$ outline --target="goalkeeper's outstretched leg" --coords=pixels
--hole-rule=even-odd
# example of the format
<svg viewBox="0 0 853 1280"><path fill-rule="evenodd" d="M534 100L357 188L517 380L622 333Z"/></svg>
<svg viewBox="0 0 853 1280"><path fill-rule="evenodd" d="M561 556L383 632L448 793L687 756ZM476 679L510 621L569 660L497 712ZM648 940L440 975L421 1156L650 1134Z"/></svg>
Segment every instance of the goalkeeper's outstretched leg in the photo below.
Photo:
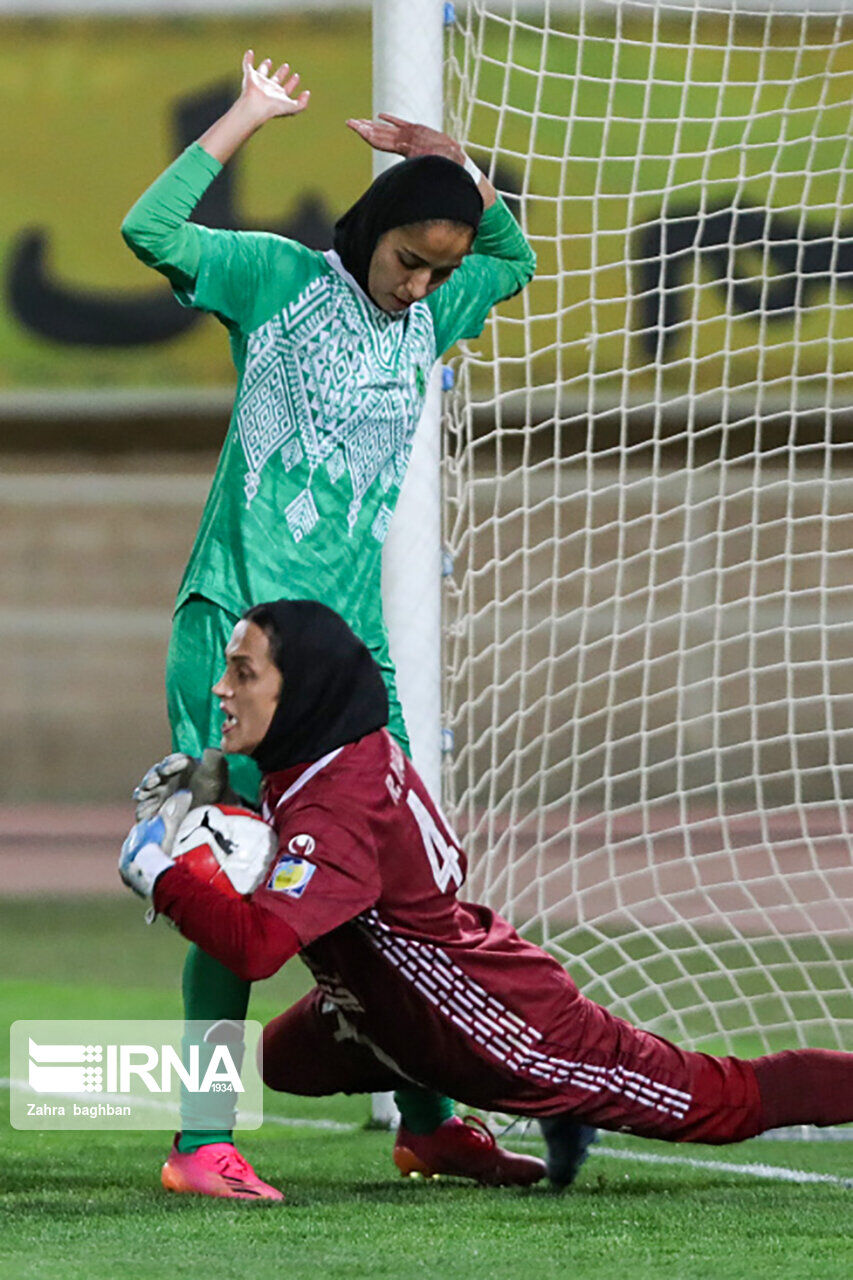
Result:
<svg viewBox="0 0 853 1280"><path fill-rule="evenodd" d="M544 1134L557 1133L555 1150L549 1150L548 1173L554 1185L568 1185L575 1177L599 1128L656 1139L719 1145L742 1141L772 1129L792 1125L829 1126L853 1121L853 1054L817 1049L790 1050L749 1060L688 1051L623 1021L577 993L572 1000L571 1021L580 1034L572 1044L549 1043L548 1052L534 1055L540 1083L532 1089L526 1070L516 1072L488 1064L476 1046L459 1037L455 1055L446 1059L446 1072L427 1080L434 1087L453 1087L457 1095L478 1106L540 1117ZM264 1080L273 1090L316 1096L395 1088L406 1082L405 1070L317 988L267 1026L264 1035ZM565 1169L558 1163L563 1150L573 1146L576 1159ZM532 1165L513 1180L534 1181ZM463 1078L474 1092L466 1099ZM503 1153L510 1161L530 1159Z"/></svg>

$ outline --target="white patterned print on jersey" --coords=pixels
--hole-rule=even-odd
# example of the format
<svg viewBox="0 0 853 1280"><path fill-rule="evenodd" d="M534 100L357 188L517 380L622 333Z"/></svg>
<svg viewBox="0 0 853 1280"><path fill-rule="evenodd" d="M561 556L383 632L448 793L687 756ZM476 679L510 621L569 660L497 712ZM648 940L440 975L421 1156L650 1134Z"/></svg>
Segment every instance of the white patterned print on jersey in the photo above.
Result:
<svg viewBox="0 0 853 1280"><path fill-rule="evenodd" d="M380 312L358 294L335 270L311 281L299 296L250 335L235 419L247 466L243 487L248 507L257 495L265 466L278 453L280 465L288 472L307 460L307 484L288 505L284 515L291 534L297 543L309 534L321 518L310 487L315 473L321 465L334 485L348 473L352 492L346 516L350 535L357 521L365 495L378 478L384 491L403 480L426 390L427 376L436 356L432 315L425 303L414 304L402 320ZM392 512L383 505L371 526L373 538L384 541Z"/></svg>

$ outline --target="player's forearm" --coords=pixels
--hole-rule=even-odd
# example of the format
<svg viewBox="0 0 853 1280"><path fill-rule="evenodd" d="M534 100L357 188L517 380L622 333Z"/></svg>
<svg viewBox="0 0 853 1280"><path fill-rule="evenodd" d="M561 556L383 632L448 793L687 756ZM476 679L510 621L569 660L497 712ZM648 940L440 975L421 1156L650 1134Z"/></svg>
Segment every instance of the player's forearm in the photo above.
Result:
<svg viewBox="0 0 853 1280"><path fill-rule="evenodd" d="M502 260L518 277L518 289L533 277L536 267L536 256L519 225L502 199L498 197L493 205L485 210L472 249L472 253Z"/></svg>
<svg viewBox="0 0 853 1280"><path fill-rule="evenodd" d="M490 209L495 203L498 197L495 189L489 179L482 175L478 182L478 189L483 200L484 207L484 211Z"/></svg>
<svg viewBox="0 0 853 1280"><path fill-rule="evenodd" d="M199 145L214 159L222 165L228 162L239 149L261 126L267 117L260 117L241 96L198 140Z"/></svg>
<svg viewBox="0 0 853 1280"><path fill-rule="evenodd" d="M478 190L482 198L484 211L489 210L495 203L498 198L497 191L489 179L482 172L473 160L468 157L460 147L460 156L456 158L470 174L477 184Z"/></svg>
<svg viewBox="0 0 853 1280"><path fill-rule="evenodd" d="M188 148L162 173L137 201L125 218L121 230L126 243L142 261L160 271L180 288L194 281L198 271L201 255L201 238L199 228L189 222L190 215L222 167L221 163L196 142Z"/></svg>
<svg viewBox="0 0 853 1280"><path fill-rule="evenodd" d="M254 981L271 976L299 951L300 943L296 934L285 921L250 900L229 897L201 882L183 867L174 866L159 877L154 888L153 901L158 913L168 915L183 935L244 980Z"/></svg>

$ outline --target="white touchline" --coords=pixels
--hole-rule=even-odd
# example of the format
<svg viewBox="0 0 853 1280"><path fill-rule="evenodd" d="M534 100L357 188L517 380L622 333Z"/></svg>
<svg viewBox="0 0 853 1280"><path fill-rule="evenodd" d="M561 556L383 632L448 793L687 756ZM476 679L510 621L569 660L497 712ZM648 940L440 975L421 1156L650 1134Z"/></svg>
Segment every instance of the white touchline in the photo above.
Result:
<svg viewBox="0 0 853 1280"><path fill-rule="evenodd" d="M591 1157L601 1156L640 1163L686 1167L799 1184L821 1184L853 1189L853 1179L760 1163L738 1163L714 1160L703 1160L680 1155L669 1155L608 1147L597 1144L591 1151ZM313 1129L322 1131L354 1133L363 1127L355 1122L348 1123L318 1118L293 1118L265 1115L262 1122L289 1128ZM0 1077L0 1087L31 1092L27 1084ZM519 1135L513 1143L518 1146L541 1146L541 1142ZM141 1106L163 1105L146 1099L134 1099L134 1105ZM259 1117L253 1113L245 1113L245 1121L256 1121ZM84 1096L87 1101L92 1101L92 1095L69 1095L58 1096Z"/></svg>
<svg viewBox="0 0 853 1280"><path fill-rule="evenodd" d="M853 1178L794 1169L762 1163L738 1163L710 1159L704 1160L683 1155L669 1155L632 1149L612 1148L597 1143L590 1151L590 1158L598 1156L650 1164L677 1166L723 1172L785 1182L827 1184L853 1189ZM542 1146L539 1142L526 1136L513 1137L513 1146Z"/></svg>
<svg viewBox="0 0 853 1280"><path fill-rule="evenodd" d="M593 1152L609 1157L652 1164L682 1166L706 1170L714 1170L734 1174L746 1175L764 1179L804 1184L821 1183L853 1189L853 1178L845 1178L834 1175L792 1169L761 1163L735 1163L726 1161L704 1160L678 1155L669 1155L597 1146Z"/></svg>

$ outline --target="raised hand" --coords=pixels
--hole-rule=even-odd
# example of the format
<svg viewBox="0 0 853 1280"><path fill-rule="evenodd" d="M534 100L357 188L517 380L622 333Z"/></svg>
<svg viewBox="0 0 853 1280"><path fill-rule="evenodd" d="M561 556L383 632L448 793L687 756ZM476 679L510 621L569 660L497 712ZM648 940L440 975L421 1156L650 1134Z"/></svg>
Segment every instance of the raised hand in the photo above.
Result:
<svg viewBox="0 0 853 1280"><path fill-rule="evenodd" d="M440 155L464 165L465 155L460 145L448 135L428 126L407 121L387 113L380 113L376 120L358 119L354 118L347 120L347 125L376 150L394 153L406 158L411 158L426 155Z"/></svg>
<svg viewBox="0 0 853 1280"><path fill-rule="evenodd" d="M272 59L265 59L255 68L253 50L247 50L243 57L242 64L243 79L240 98L245 107L250 109L260 122L277 117L298 114L307 107L311 91L305 90L293 97L300 83L300 74L291 71L289 64L284 63L272 72Z"/></svg>
<svg viewBox="0 0 853 1280"><path fill-rule="evenodd" d="M218 119L198 140L202 147L220 163L225 164L256 131L271 119L299 114L307 107L311 93L306 89L294 97L301 78L285 62L273 73L271 59L266 59L255 69L253 50L247 50L242 61L243 80L240 95L225 114Z"/></svg>

